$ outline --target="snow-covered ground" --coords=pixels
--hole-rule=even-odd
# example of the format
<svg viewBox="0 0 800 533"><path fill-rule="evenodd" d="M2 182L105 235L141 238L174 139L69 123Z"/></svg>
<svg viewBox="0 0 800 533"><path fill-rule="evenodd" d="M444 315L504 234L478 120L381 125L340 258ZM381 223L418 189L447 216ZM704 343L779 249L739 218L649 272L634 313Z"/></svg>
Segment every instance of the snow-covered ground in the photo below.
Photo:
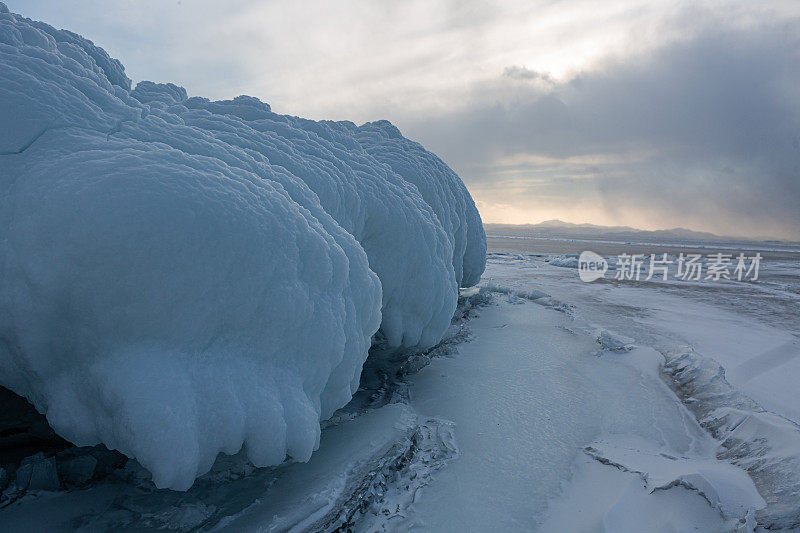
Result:
<svg viewBox="0 0 800 533"><path fill-rule="evenodd" d="M800 373L800 250L795 260L766 261L762 268L760 283L712 282L654 282L609 280L582 284L574 268L559 268L559 262L552 264L549 257L499 253L492 256L483 281L516 290L541 290L575 307L590 327L608 328L651 346L690 346L698 353L714 359L725 367L728 381L768 408L800 423L800 403L797 399L797 379ZM776 287L775 275L782 277L794 276L793 283L785 282Z"/></svg>

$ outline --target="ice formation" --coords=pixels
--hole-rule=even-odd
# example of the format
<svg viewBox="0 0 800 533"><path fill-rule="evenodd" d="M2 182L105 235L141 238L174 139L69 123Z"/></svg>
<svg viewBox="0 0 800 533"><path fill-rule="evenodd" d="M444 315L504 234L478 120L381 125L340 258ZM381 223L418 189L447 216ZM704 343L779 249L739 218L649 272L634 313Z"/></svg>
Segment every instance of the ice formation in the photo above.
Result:
<svg viewBox="0 0 800 533"><path fill-rule="evenodd" d="M800 490L800 427L791 420L766 410L753 400L732 387L726 378L725 369L712 358L705 357L691 350L662 350L665 360L664 373L673 389L702 426L720 443L717 457L728 461L747 471L765 499L767 506L756 513L758 523L771 530L794 530L800 526L800 509L796 503Z"/></svg>
<svg viewBox="0 0 800 533"><path fill-rule="evenodd" d="M316 122L272 113L268 104L244 95L227 102L188 97L183 87L141 82L133 90L121 64L84 37L12 14L0 3L0 222L0 384L28 398L62 436L79 445L103 443L137 459L152 472L157 486L184 490L209 469L219 452L234 453L244 446L254 465L278 464L287 456L306 461L319 442L319 422L352 397L373 336L379 328L389 345L429 347L442 338L455 308L459 286L475 285L484 269L485 239L478 212L460 178L437 157L404 137L389 123Z"/></svg>

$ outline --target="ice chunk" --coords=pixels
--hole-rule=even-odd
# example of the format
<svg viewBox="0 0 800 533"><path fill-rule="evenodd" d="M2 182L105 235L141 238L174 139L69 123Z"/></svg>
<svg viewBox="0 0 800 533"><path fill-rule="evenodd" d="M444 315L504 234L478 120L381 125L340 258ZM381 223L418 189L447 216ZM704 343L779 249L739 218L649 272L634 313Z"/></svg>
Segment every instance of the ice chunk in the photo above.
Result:
<svg viewBox="0 0 800 533"><path fill-rule="evenodd" d="M545 260L551 265L560 267L571 268L578 268L579 258L578 254L565 254L561 255L554 255L550 256Z"/></svg>
<svg viewBox="0 0 800 533"><path fill-rule="evenodd" d="M604 349L614 351L628 351L633 347L634 339L623 335L618 334L603 328L601 328L597 336L597 341Z"/></svg>
<svg viewBox="0 0 800 533"><path fill-rule="evenodd" d="M90 455L80 455L66 460L63 469L64 473L63 478L65 482L74 485L80 485L90 480L94 474L98 463L97 459Z"/></svg>
<svg viewBox="0 0 800 533"><path fill-rule="evenodd" d="M72 129L47 133L20 157L25 167L17 173L16 192L6 205L15 222L6 239L9 253L2 285L4 300L10 304L0 324L3 337L15 339L0 365L3 384L32 400L58 433L79 446L103 443L136 458L153 473L157 485L183 489L210 467L218 452L235 453L245 442L251 460L260 465L280 463L286 454L305 461L317 444L319 418L349 400L379 318L380 288L356 242L340 230L335 237L307 211L291 200L280 185L160 146L126 142Z"/></svg>
<svg viewBox="0 0 800 533"><path fill-rule="evenodd" d="M306 461L319 442L319 422L352 398L373 335L379 327L389 344L428 347L445 333L456 304L458 286L476 282L483 270L485 240L476 207L456 175L437 158L393 131L388 141L368 142L360 129L349 123L316 122L274 114L268 105L250 96L220 102L188 97L183 87L142 82L133 91L121 65L85 38L13 14L0 7L0 169L0 383L30 400L58 433L78 445L104 444L135 458L152 473L156 486L184 489L209 469L219 452L236 453L243 447L255 465L277 464L287 456Z"/></svg>
<svg viewBox="0 0 800 533"><path fill-rule="evenodd" d="M54 457L46 457L41 453L23 459L16 472L16 487L20 490L57 490L60 486L57 469L56 461Z"/></svg>

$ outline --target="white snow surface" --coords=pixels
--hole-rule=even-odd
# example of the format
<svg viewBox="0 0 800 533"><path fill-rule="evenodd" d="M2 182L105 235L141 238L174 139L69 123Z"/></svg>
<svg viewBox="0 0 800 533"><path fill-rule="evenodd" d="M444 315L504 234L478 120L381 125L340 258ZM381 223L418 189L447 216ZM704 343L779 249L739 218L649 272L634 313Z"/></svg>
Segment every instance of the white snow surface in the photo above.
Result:
<svg viewBox="0 0 800 533"><path fill-rule="evenodd" d="M352 398L373 335L379 328L389 345L429 347L442 338L455 308L459 286L475 285L484 269L486 243L478 211L459 177L438 158L404 137L389 123L316 122L272 113L269 105L249 96L216 102L188 96L178 85L141 82L133 90L121 64L85 38L11 13L0 3L0 232L0 383L32 401L59 434L78 445L103 443L139 460L160 487L185 489L210 468L220 451L231 455L244 447L255 466L278 464L288 456L305 462L319 443L319 422Z"/></svg>
<svg viewBox="0 0 800 533"><path fill-rule="evenodd" d="M652 375L670 386L688 411L712 439L698 452L678 447L639 447L647 453L622 461L618 451L601 454L628 469L623 473L604 465L601 471L596 460L581 456L572 466L572 480L560 497L550 501L551 519L542 522L542 531L591 531L654 530L640 524L664 523L676 530L731 531L740 527L795 530L798 526L798 461L800 457L797 391L798 370L797 260L791 257L768 258L763 266L763 280L756 283L699 283L581 282L574 270L556 267L544 256L518 254L519 246L509 246L507 251L491 254L482 285L515 298L553 306L573 318L566 330L598 340L600 360L643 361L646 352L660 361ZM672 513L665 523L658 514L667 512L671 492L687 489L700 494L702 484L712 486L715 494L702 492L718 511L743 510L728 482L744 477L710 475L705 460L726 461L748 474L767 506L753 505L745 516L733 511L735 524L702 525L701 515ZM666 484L672 489L650 493L632 472L651 472L655 462L646 461L654 448L680 460L668 463L680 467ZM583 445L591 446L605 435L627 433L616 428L606 428ZM658 421L667 436L678 432L663 426L665 417ZM739 483L740 495L753 491ZM603 251L599 242L585 247ZM462 435L457 434L462 449L467 449Z"/></svg>

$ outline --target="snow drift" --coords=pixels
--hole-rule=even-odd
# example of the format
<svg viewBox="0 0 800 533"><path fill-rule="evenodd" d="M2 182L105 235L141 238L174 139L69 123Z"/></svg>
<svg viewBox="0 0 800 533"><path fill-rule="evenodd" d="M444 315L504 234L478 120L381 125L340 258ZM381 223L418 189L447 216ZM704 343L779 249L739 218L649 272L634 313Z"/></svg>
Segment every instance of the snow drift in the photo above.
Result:
<svg viewBox="0 0 800 533"><path fill-rule="evenodd" d="M183 87L142 82L133 90L121 64L85 38L12 14L0 3L0 172L0 384L28 398L62 436L79 445L103 443L137 459L152 472L157 486L184 490L209 469L219 452L233 454L244 446L251 461L260 466L279 463L287 456L306 461L319 443L319 422L351 399L373 335L379 328L389 345L430 347L443 336L455 308L459 286L475 285L484 269L485 239L479 215L462 181L442 161L384 121L357 126L347 122L317 122L272 113L269 105L248 96L220 102L188 97Z"/></svg>

